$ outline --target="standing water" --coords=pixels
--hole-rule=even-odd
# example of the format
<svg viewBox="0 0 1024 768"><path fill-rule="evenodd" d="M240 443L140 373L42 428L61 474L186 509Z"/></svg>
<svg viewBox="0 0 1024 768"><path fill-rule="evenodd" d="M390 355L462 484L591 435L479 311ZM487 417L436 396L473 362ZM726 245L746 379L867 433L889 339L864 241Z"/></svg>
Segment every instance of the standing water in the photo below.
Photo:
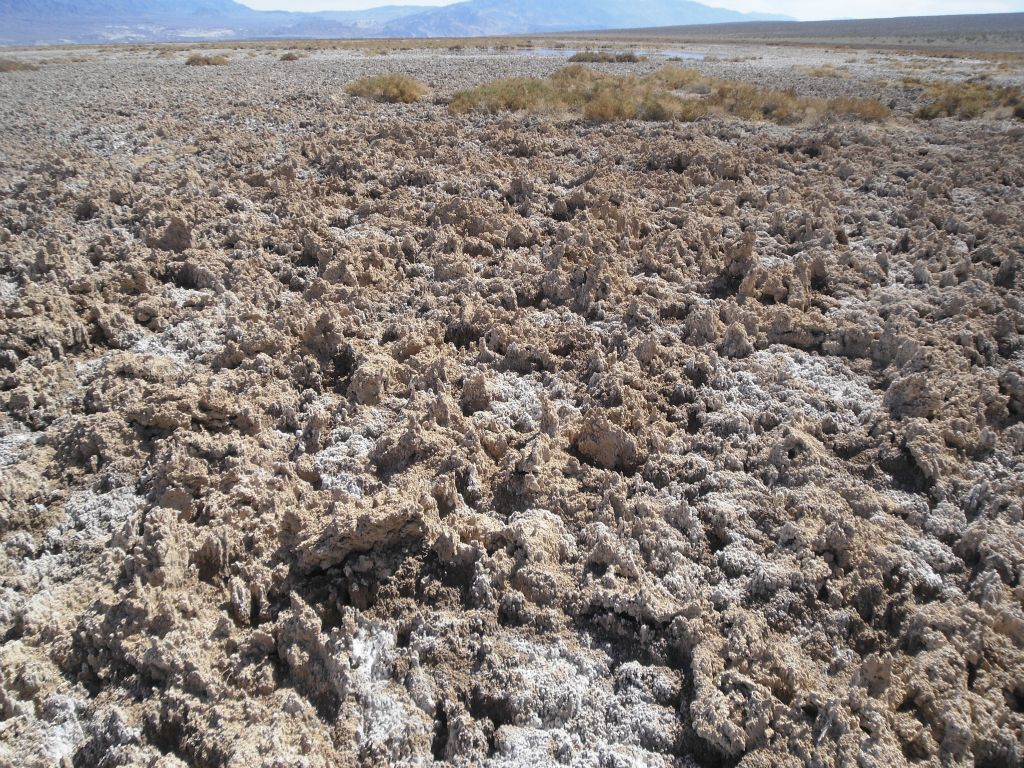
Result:
<svg viewBox="0 0 1024 768"><path fill-rule="evenodd" d="M702 60L705 58L705 54L701 53L697 53L680 50L660 50L655 52L656 54L670 58L676 58L698 60Z"/></svg>

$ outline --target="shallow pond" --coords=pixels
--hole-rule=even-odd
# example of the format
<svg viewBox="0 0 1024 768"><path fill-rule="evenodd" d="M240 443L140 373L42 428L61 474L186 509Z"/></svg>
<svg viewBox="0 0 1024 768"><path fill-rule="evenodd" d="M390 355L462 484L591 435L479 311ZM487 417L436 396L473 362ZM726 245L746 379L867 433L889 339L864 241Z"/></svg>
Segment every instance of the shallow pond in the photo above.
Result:
<svg viewBox="0 0 1024 768"><path fill-rule="evenodd" d="M670 58L677 58L697 60L702 60L705 58L705 54L679 50L668 49L655 51L652 53Z"/></svg>

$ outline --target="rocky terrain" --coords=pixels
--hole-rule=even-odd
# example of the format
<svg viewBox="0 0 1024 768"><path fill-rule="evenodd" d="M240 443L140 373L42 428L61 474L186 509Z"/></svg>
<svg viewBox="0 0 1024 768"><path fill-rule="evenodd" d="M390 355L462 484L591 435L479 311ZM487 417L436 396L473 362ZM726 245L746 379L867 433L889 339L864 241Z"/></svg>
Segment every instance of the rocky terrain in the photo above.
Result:
<svg viewBox="0 0 1024 768"><path fill-rule="evenodd" d="M790 127L714 116L692 123L589 123L567 115L449 114L452 91L511 74L550 74L562 56L415 51L372 57L348 50L310 50L295 62L253 45L229 52L228 66L185 67L186 51L75 49L17 54L40 68L0 76L0 766L296 767L449 764L455 766L1020 766L1024 757L1024 129L1003 113L971 121L911 119L920 92L898 75L1024 83L1021 63L757 47L708 49L701 71L823 95L878 96L895 108L885 123L812 119ZM386 71L418 76L434 93L415 105L385 105L345 95L353 78ZM659 61L601 66L611 72L650 71ZM824 64L845 68L843 78L807 75Z"/></svg>

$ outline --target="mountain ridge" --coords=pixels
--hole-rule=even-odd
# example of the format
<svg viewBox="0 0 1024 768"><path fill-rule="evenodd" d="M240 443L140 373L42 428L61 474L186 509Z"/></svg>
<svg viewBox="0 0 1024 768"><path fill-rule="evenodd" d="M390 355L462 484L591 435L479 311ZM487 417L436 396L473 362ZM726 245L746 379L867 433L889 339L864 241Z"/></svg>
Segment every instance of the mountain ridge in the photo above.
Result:
<svg viewBox="0 0 1024 768"><path fill-rule="evenodd" d="M387 5L359 11L328 11L305 13L285 11L259 11L231 0L0 0L0 45L66 43L152 42L254 38L451 37L595 30L621 28L787 18L768 14L744 14L687 0L633 0L624 7L620 0L563 0L557 6L546 0L467 0L447 6Z"/></svg>
<svg viewBox="0 0 1024 768"><path fill-rule="evenodd" d="M748 14L716 8L689 0L631 0L628 6L617 0L564 0L556 6L546 0L469 0L464 2L434 8L400 19L404 36L449 36L491 34L515 34L524 26L528 27L525 32L535 33L603 29L622 29L640 26L665 26L673 23L672 18L686 17L686 23L720 23L750 20L788 20L784 16L765 14ZM386 26L385 33L400 31Z"/></svg>

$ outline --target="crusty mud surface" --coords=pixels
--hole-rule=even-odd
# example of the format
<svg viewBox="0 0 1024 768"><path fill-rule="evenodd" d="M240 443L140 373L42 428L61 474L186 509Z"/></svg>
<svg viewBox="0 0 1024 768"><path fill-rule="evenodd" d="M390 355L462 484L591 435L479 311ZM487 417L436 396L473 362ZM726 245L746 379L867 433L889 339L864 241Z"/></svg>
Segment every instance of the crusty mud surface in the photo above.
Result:
<svg viewBox="0 0 1024 768"><path fill-rule="evenodd" d="M1024 141L1019 120L911 121L912 94L885 74L900 57L834 53L849 78L807 78L795 64L821 65L830 53L766 49L693 64L710 72L851 95L887 93L897 112L886 124L816 123L785 127L713 117L694 124L621 123L596 127L570 117L450 115L442 101L455 89L511 73L547 75L560 57L411 51L377 58L320 50L288 64L275 52L233 52L225 67L183 67L185 52L42 51L39 71L0 75L0 758L2 766L360 766L428 764L511 766L1019 766L1024 758L1024 233ZM351 78L378 71L407 71L431 85L438 103L384 106L344 95ZM985 62L934 60L955 76ZM1020 68L1001 68L992 78L1020 82Z"/></svg>

